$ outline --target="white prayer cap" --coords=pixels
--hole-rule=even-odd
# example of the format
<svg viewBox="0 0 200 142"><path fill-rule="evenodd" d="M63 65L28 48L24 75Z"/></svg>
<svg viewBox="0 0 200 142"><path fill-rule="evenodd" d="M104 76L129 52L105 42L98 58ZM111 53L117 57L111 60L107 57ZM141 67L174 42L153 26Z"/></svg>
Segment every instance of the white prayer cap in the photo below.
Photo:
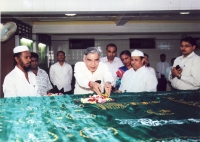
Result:
<svg viewBox="0 0 200 142"><path fill-rule="evenodd" d="M134 50L131 54L131 56L139 56L144 57L144 53L139 50L135 49L137 50Z"/></svg>
<svg viewBox="0 0 200 142"><path fill-rule="evenodd" d="M13 53L17 53L25 51L29 51L29 48L28 47L23 45L24 46L17 46L13 49Z"/></svg>

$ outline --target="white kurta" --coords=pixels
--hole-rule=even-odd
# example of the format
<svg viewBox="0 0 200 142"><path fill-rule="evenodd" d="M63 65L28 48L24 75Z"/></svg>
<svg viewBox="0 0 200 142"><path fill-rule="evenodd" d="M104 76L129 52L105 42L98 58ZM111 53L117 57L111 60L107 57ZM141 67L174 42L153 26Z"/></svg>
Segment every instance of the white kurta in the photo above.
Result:
<svg viewBox="0 0 200 142"><path fill-rule="evenodd" d="M143 66L136 71L132 68L125 72L123 76L121 81L121 85L119 89L120 91L125 92L147 92L156 91L157 86L157 82L158 83L156 78L148 69Z"/></svg>
<svg viewBox="0 0 200 142"><path fill-rule="evenodd" d="M152 74L156 76L156 72L155 72L154 68L150 67L146 67L148 70L149 68L149 70Z"/></svg>
<svg viewBox="0 0 200 142"><path fill-rule="evenodd" d="M178 65L182 68L181 79L179 79L176 77L173 79L171 79L171 71L168 78L171 82L171 84L175 89L182 90L195 90L200 89L200 56L199 56L193 52L191 54L184 58L181 56L177 57L174 62L173 67L176 67Z"/></svg>
<svg viewBox="0 0 200 142"><path fill-rule="evenodd" d="M50 79L54 86L55 84L60 91L63 87L64 88L64 92L70 91L71 89L72 73L72 69L71 65L70 65L66 63L65 63L61 66L58 62L54 64L50 67L49 75L50 73Z"/></svg>
<svg viewBox="0 0 200 142"><path fill-rule="evenodd" d="M36 81L34 76L33 75L33 74L28 73L29 83L28 80L26 78L24 73L16 66L15 67L9 74L7 74L4 80L3 87L4 97L15 97L32 96L39 96L39 94L37 94Z"/></svg>
<svg viewBox="0 0 200 142"><path fill-rule="evenodd" d="M96 71L92 74L92 73L86 66L84 62L77 62L75 65L74 70L74 74L76 81L74 92L74 94L85 94L94 93L90 88L88 85L89 81L92 81L101 80L101 84L102 88L104 88L104 83L107 82L111 82L111 84L114 80L110 71L109 70L107 65L101 62L99 62L99 65ZM101 90L103 91L103 89Z"/></svg>
<svg viewBox="0 0 200 142"><path fill-rule="evenodd" d="M107 64L109 69L112 74L113 77L116 83L117 77L116 71L117 72L119 68L120 67L124 66L120 58L116 57L114 58L113 62L109 62L107 58L108 57L103 57L99 60L102 62L106 64Z"/></svg>

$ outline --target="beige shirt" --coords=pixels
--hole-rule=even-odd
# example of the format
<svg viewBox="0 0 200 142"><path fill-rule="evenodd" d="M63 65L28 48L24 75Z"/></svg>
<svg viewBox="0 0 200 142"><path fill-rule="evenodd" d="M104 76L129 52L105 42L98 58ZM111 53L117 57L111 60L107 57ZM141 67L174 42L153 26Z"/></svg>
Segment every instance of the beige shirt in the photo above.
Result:
<svg viewBox="0 0 200 142"><path fill-rule="evenodd" d="M176 89L181 90L196 90L200 88L200 56L199 56L193 52L191 54L184 58L183 56L177 57L174 62L173 67L176 67L178 64L182 69L181 78L179 79L176 77L172 79L171 76L171 71L168 77L170 81L172 86Z"/></svg>

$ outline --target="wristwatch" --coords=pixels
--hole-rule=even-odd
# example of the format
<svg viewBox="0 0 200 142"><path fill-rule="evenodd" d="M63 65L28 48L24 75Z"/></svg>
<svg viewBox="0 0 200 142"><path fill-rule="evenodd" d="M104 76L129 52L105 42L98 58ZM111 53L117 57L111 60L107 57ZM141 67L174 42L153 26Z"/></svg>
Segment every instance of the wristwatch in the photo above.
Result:
<svg viewBox="0 0 200 142"><path fill-rule="evenodd" d="M178 74L180 75L176 78L181 79L181 74Z"/></svg>

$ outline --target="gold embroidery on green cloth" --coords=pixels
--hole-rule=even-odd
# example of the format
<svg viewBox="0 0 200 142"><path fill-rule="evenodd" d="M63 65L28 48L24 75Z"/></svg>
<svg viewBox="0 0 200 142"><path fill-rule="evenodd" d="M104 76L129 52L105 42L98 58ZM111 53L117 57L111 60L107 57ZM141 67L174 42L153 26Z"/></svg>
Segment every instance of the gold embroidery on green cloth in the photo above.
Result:
<svg viewBox="0 0 200 142"><path fill-rule="evenodd" d="M151 101L147 102L130 102L130 104L135 105L143 105L156 104L160 103L160 101Z"/></svg>
<svg viewBox="0 0 200 142"><path fill-rule="evenodd" d="M70 137L74 137L74 135L72 134L67 134L66 136L70 138Z"/></svg>
<svg viewBox="0 0 200 142"><path fill-rule="evenodd" d="M158 110L157 112L152 110L151 108L151 110L147 110L148 115L149 114L162 115L174 115L174 113L173 113L169 110L165 110L161 109L163 110Z"/></svg>
<svg viewBox="0 0 200 142"><path fill-rule="evenodd" d="M58 136L57 135L53 133L48 131L48 134L52 135L54 138L53 142L54 140L55 142L58 138Z"/></svg>
<svg viewBox="0 0 200 142"><path fill-rule="evenodd" d="M96 104L96 107L99 109L105 110L108 109L122 109L126 108L129 104L130 103L107 103L103 104Z"/></svg>
<svg viewBox="0 0 200 142"><path fill-rule="evenodd" d="M200 102L188 101L186 101L182 99L176 100L175 98L171 97L167 97L167 99L172 101L184 104L193 106L198 107L200 107Z"/></svg>

